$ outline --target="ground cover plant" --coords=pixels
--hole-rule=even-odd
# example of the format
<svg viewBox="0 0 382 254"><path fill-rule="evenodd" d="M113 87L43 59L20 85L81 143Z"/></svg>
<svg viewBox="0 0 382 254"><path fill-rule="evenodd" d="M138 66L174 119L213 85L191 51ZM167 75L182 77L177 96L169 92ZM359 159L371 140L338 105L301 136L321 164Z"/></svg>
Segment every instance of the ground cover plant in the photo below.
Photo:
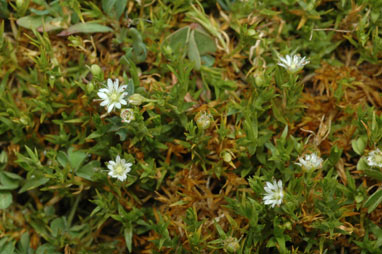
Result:
<svg viewBox="0 0 382 254"><path fill-rule="evenodd" d="M382 1L376 0L204 0L106 0L92 1L0 0L0 254L107 253L362 253L382 253L382 157L381 72L382 41L380 37Z"/></svg>

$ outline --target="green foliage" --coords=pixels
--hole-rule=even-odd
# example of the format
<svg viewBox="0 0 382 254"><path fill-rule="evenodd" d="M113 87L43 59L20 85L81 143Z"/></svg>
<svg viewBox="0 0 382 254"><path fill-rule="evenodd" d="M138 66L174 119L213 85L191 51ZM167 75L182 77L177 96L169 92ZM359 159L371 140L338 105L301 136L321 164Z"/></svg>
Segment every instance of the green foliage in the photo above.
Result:
<svg viewBox="0 0 382 254"><path fill-rule="evenodd" d="M0 163L0 253L14 254L73 253L311 253L378 253L382 246L380 220L382 198L380 157L369 163L382 142L382 123L379 76L382 53L380 0L330 1L279 0L157 1L110 0L90 1L0 0ZM299 54L311 61L295 74L279 65L280 56ZM306 170L304 156L314 154L323 159L313 170ZM272 196L268 188L273 181L282 183L282 190ZM265 205L265 196L281 200L281 204ZM119 88L110 86L108 79L119 80ZM128 174L117 176L127 168ZM107 110L114 101L113 110Z"/></svg>

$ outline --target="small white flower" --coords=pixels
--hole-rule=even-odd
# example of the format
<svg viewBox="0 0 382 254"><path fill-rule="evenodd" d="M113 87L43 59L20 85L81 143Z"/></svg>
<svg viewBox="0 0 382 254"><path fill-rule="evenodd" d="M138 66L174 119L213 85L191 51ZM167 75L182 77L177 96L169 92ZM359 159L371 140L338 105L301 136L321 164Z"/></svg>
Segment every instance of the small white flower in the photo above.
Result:
<svg viewBox="0 0 382 254"><path fill-rule="evenodd" d="M277 183L276 180L273 180L273 184L270 182L266 182L266 187L265 185L264 189L266 192L265 196L263 198L264 204L267 205L271 205L272 207L272 209L275 205L279 205L278 206L282 203L284 195L283 189L282 186L282 182L280 179Z"/></svg>
<svg viewBox="0 0 382 254"><path fill-rule="evenodd" d="M114 109L112 108L116 108L120 109L122 105L126 105L127 103L125 99L123 98L128 94L127 92L123 92L127 87L127 85L125 85L119 86L119 82L118 78L114 83L111 79L107 79L107 88L101 88L97 94L102 100L103 100L100 105L102 106L106 106L107 108L107 112L109 113Z"/></svg>
<svg viewBox="0 0 382 254"><path fill-rule="evenodd" d="M117 178L121 181L124 181L127 177L127 175L131 170L132 163L126 163L126 160L124 159L121 160L120 156L118 154L115 161L109 161L109 162L107 166L109 169L110 170L108 174L112 177Z"/></svg>
<svg viewBox="0 0 382 254"><path fill-rule="evenodd" d="M381 151L377 148L369 153L366 159L367 160L367 164L372 167L377 167L382 168L382 151Z"/></svg>
<svg viewBox="0 0 382 254"><path fill-rule="evenodd" d="M120 117L122 118L122 122L126 123L130 123L131 121L135 120L134 111L132 109L128 108L129 109L125 109L121 110Z"/></svg>
<svg viewBox="0 0 382 254"><path fill-rule="evenodd" d="M307 154L303 157L305 158L299 158L299 162L295 163L300 166L305 170L308 171L312 171L314 170L322 167L323 159L316 154L317 153L313 153L311 154Z"/></svg>
<svg viewBox="0 0 382 254"><path fill-rule="evenodd" d="M281 66L291 73L295 73L301 70L304 66L310 62L309 60L305 59L305 57L302 58L298 55L288 55L285 57L279 57L279 60L278 65Z"/></svg>

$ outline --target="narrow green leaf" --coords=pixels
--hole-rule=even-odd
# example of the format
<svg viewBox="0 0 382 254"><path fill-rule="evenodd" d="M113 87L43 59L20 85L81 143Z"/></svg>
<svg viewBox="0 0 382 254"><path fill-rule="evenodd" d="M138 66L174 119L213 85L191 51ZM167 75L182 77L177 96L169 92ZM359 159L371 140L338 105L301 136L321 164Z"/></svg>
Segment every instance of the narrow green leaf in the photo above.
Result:
<svg viewBox="0 0 382 254"><path fill-rule="evenodd" d="M362 171L368 176L372 178L377 180L382 181L382 172L377 170L371 169L366 169Z"/></svg>
<svg viewBox="0 0 382 254"><path fill-rule="evenodd" d="M364 205L364 207L368 208L368 213L371 213L382 201L382 189L379 189L369 197L366 201Z"/></svg>
<svg viewBox="0 0 382 254"><path fill-rule="evenodd" d="M66 36L77 33L101 33L112 32L113 30L112 28L100 24L94 23L79 23L74 25L73 25L67 29L58 34L58 36Z"/></svg>
<svg viewBox="0 0 382 254"><path fill-rule="evenodd" d="M199 51L195 41L194 32L195 31L191 31L188 46L188 55L189 59L195 63L195 66L194 66L196 70L199 70L201 66L201 60Z"/></svg>
<svg viewBox="0 0 382 254"><path fill-rule="evenodd" d="M44 22L44 20L43 16L34 16L28 15L30 16L25 16L18 19L16 22L19 26L29 29L36 29L42 26Z"/></svg>
<svg viewBox="0 0 382 254"><path fill-rule="evenodd" d="M130 253L132 252L132 240L133 232L133 228L131 224L128 224L124 230L124 235L126 243L127 248Z"/></svg>

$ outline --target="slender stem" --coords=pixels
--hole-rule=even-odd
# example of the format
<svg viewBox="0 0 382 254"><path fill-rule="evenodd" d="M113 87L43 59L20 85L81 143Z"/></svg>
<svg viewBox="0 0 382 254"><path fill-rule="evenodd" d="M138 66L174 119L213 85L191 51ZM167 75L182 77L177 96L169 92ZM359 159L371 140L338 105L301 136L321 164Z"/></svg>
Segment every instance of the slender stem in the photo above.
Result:
<svg viewBox="0 0 382 254"><path fill-rule="evenodd" d="M75 212L77 208L82 195L80 194L78 195L77 196L73 205L69 215L68 218L68 225L70 228Z"/></svg>

